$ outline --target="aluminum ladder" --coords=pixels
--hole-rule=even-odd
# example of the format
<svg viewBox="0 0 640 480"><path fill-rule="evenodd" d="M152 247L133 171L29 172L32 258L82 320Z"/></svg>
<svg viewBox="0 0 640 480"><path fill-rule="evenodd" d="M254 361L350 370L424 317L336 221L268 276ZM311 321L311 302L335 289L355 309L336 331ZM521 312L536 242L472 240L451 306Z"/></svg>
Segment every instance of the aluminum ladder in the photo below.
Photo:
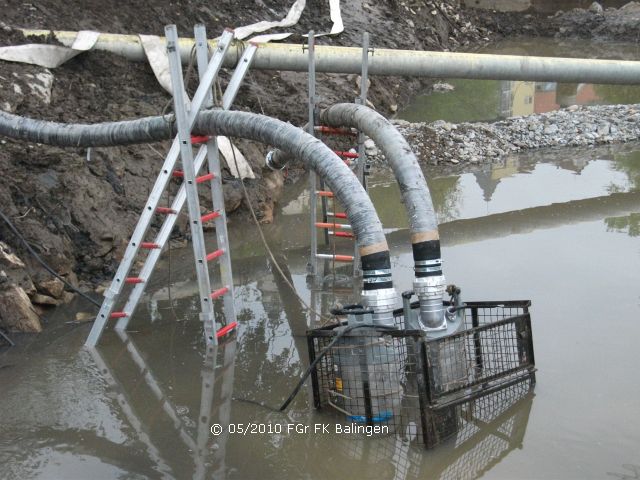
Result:
<svg viewBox="0 0 640 480"><path fill-rule="evenodd" d="M359 254L357 242L351 230L351 226L340 221L346 219L346 213L328 209L328 200L334 197L333 192L326 190L323 181L318 181L315 172L311 171L309 177L311 252L307 270L310 276L319 277L318 260L343 263L353 263L353 277L360 277ZM318 115L315 73L315 43L314 32L310 31L308 37L308 60L309 70L308 75L309 103L308 108L309 112L308 133L315 136L330 136L353 137L357 139L357 153L351 151L333 150L352 170L366 190L366 178L368 168L364 144L365 138L363 133L355 130L318 125ZM324 242L327 247L330 243L330 237L337 238L343 238L353 241L353 254L319 253L317 234L318 229L324 230ZM355 99L355 103L366 105L368 85L368 71L369 55L372 51L369 47L369 35L365 31L363 35L362 48L362 63L360 96ZM321 201L321 210L322 220L318 223L318 197Z"/></svg>
<svg viewBox="0 0 640 480"><path fill-rule="evenodd" d="M217 339L231 330L236 324L231 263L219 157L216 138L191 136L191 129L199 110L214 106L211 90L234 37L233 30L224 30L210 59L205 27L200 25L195 26L196 52L200 83L190 104L185 92L176 26L172 25L165 28L168 56L173 89L175 118L178 130L138 222L111 285L105 292L105 298L85 345L93 348L98 342L109 319L118 319L116 330L125 330L144 292L147 283L168 240L186 200L187 202L199 290L201 309L200 317L204 325L205 344L216 345ZM227 110L233 102L257 51L257 45L251 43L244 52L222 98L222 107ZM158 207L159 202L172 177L182 178L183 182L170 207ZM213 210L201 216L197 188L200 183L209 183L211 190ZM210 253L206 252L202 224L215 221L217 249ZM216 332L213 301L222 297L226 326ZM215 260L218 264L223 285L212 292L208 263ZM165 219L154 241L145 241L145 237L155 215L163 215ZM138 276L128 276L140 249L149 251ZM122 310L114 311L125 285L133 284ZM209 173L197 175L207 159ZM201 144L194 158L192 144ZM181 158L182 170L175 170L177 159Z"/></svg>

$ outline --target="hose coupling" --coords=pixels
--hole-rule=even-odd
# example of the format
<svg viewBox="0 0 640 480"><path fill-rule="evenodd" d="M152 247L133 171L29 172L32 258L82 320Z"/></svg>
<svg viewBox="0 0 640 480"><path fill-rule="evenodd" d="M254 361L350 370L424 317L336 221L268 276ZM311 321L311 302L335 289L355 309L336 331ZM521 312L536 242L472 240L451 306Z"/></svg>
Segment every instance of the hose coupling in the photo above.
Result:
<svg viewBox="0 0 640 480"><path fill-rule="evenodd" d="M394 321L393 312L397 307L398 303L398 295L395 288L382 288L384 289L368 290L363 290L361 295L364 306L373 310L373 322L375 325L390 326L394 326Z"/></svg>
<svg viewBox="0 0 640 480"><path fill-rule="evenodd" d="M444 275L436 275L438 276L417 277L414 279L413 288L415 293L419 300L420 312L419 318L422 328L426 331L438 331L447 329L447 320L445 314L445 309L443 303L443 296L445 292L446 282Z"/></svg>

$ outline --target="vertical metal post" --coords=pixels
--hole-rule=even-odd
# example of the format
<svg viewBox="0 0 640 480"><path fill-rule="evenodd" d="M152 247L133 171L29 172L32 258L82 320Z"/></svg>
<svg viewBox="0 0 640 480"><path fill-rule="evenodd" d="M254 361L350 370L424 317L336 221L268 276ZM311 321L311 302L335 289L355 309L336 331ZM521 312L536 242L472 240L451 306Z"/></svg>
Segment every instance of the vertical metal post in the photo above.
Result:
<svg viewBox="0 0 640 480"><path fill-rule="evenodd" d="M479 371L483 370L483 360L482 345L481 340L480 333L474 331L473 338L474 346L475 368L479 370ZM479 326L478 307L471 307L472 317L472 327L475 328Z"/></svg>
<svg viewBox="0 0 640 480"><path fill-rule="evenodd" d="M368 73L369 51L369 34L364 31L362 39L362 58L360 86L360 96L356 98L355 103L366 106L368 89ZM358 155L355 171L357 177L366 191L366 164L367 162L364 144L365 140L365 136L362 131L358 131L358 135L357 139L358 145L357 149ZM358 277L361 275L359 250L357 241L354 241L353 277Z"/></svg>
<svg viewBox="0 0 640 480"><path fill-rule="evenodd" d="M315 86L315 53L314 49L315 45L314 31L310 31L308 35L308 116L308 134L315 136L315 123L316 118L315 111L316 93ZM316 228L315 224L317 220L316 173L310 169L309 174L310 204L310 223L311 245L311 254L307 267L308 273L315 276L317 273L317 248L318 250Z"/></svg>
<svg viewBox="0 0 640 480"><path fill-rule="evenodd" d="M207 143L207 158L209 172L215 174L210 182L213 210L220 215L214 220L218 250L221 249L225 252L219 260L219 264L222 284L229 290L223 295L223 301L225 317L225 323L230 323L236 321L236 317L231 259L228 236L226 211L225 207L219 155L216 136L212 135ZM208 48L205 25L199 24L194 27L194 33L196 45L196 57L200 80L202 81L209 61ZM213 98L209 87L204 103L205 108L213 107Z"/></svg>
<svg viewBox="0 0 640 480"><path fill-rule="evenodd" d="M322 406L320 392L320 388L318 379L317 368L314 368L311 373L311 378L313 398L314 407L319 410ZM309 356L310 365L316 360L316 356L315 347L316 341L314 337L307 335L307 345Z"/></svg>
<svg viewBox="0 0 640 480"><path fill-rule="evenodd" d="M206 345L217 344L217 338L215 334L215 322L212 301L210 297L211 291L204 238L200 217L200 212L191 141L190 128L188 121L181 62L179 53L177 29L175 25L166 26L165 31L172 83L175 115L177 125L180 148L180 155L182 160L190 224L202 312L200 317L204 324L205 338Z"/></svg>

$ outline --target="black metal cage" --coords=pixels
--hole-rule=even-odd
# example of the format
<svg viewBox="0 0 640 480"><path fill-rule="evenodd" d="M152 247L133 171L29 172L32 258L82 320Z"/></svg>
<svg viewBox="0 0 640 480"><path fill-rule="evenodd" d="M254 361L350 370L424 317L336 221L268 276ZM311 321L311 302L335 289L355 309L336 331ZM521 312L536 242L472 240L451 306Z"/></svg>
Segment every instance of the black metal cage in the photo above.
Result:
<svg viewBox="0 0 640 480"><path fill-rule="evenodd" d="M504 302L467 302L464 307L464 323L457 333L439 338L428 338L421 330L404 330L402 312L396 315L397 329L382 329L371 327L350 329L344 324L310 330L308 336L311 363L321 356L312 375L315 408L332 408L352 430L368 434L395 434L410 442L422 443L430 448L457 433L462 433L469 417L481 418L511 406L514 400L527 394L535 383L535 367L529 307L530 301L508 301Z"/></svg>

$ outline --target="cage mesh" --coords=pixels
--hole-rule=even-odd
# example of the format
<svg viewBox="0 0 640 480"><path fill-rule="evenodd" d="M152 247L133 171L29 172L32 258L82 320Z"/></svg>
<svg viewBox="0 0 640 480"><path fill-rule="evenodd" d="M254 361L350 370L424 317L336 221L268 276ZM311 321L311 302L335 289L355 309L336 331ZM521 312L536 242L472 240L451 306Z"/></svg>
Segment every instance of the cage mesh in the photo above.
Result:
<svg viewBox="0 0 640 480"><path fill-rule="evenodd" d="M513 404L513 400L527 393L535 383L535 373L530 316L528 310L529 302L479 302L466 304L464 329L456 334L436 339L427 339L422 332L405 330L381 331L371 328L352 330L335 339L345 327L328 327L308 331L311 362L326 349L312 376L314 401L317 408L326 408L336 412L336 421L368 435L396 435L404 441L424 444L430 448L455 435L460 442L473 433L479 423L486 423ZM402 326L402 317L397 322Z"/></svg>

